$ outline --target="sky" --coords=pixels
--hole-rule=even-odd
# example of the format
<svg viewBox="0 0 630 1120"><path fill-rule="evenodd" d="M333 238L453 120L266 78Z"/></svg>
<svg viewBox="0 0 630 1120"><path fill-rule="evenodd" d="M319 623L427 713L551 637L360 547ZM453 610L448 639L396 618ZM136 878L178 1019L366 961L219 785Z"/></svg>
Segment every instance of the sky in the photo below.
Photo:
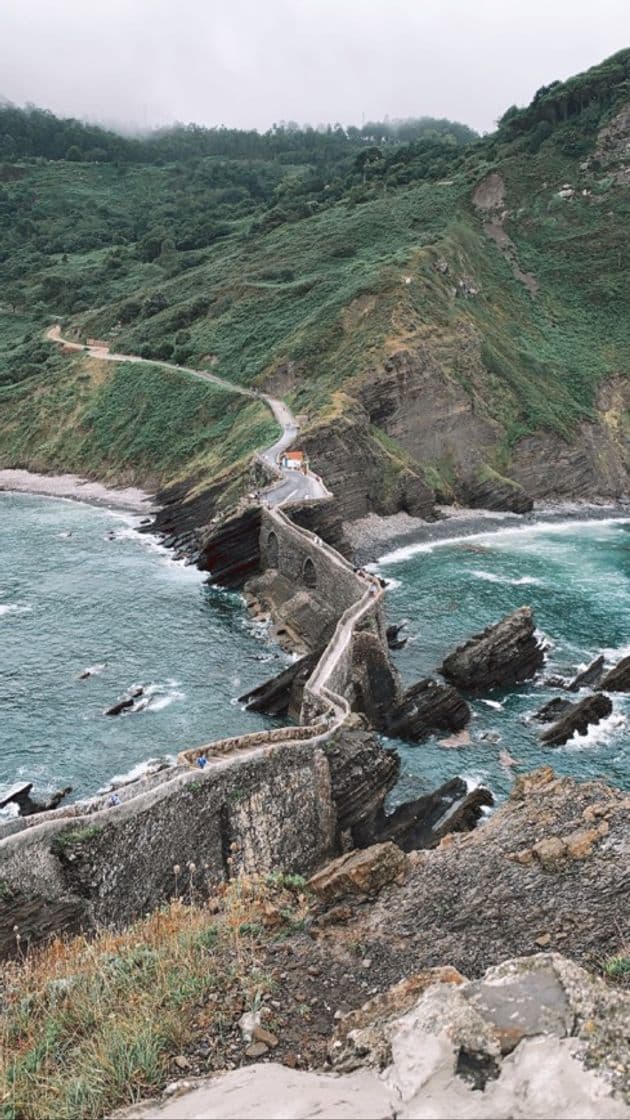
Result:
<svg viewBox="0 0 630 1120"><path fill-rule="evenodd" d="M431 115L461 120L480 131L491 131L499 115L511 104L526 104L541 85L575 74L628 45L630 38L629 0L426 0L0 0L0 96L17 104L31 103L58 113L111 125L142 128L179 122L265 129L275 122L360 124L365 120Z"/></svg>

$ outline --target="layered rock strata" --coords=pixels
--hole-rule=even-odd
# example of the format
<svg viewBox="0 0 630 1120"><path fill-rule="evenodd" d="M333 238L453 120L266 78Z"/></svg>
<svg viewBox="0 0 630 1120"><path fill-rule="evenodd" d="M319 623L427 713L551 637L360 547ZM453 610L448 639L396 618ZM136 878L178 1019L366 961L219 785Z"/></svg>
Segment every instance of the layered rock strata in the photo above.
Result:
<svg viewBox="0 0 630 1120"><path fill-rule="evenodd" d="M449 682L466 691L477 692L499 687L505 687L533 677L544 661L544 652L535 632L535 625L531 607L521 607L495 624L488 627L482 632L474 635L445 658L440 668L441 672Z"/></svg>

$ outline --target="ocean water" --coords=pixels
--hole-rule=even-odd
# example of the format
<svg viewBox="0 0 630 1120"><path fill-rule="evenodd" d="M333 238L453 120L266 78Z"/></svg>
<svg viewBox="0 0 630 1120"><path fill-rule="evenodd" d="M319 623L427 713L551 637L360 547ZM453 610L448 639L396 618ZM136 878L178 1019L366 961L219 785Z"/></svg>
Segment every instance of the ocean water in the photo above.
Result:
<svg viewBox="0 0 630 1120"><path fill-rule="evenodd" d="M137 518L78 503L0 493L0 790L18 780L33 780L37 794L72 784L74 797L91 794L116 777L141 769L149 758L172 757L179 749L273 724L263 716L243 711L236 697L284 667L288 659L249 621L239 595L210 587L201 573L180 564L152 538L136 533ZM392 800L416 796L455 775L487 784L499 798L508 792L514 774L548 762L560 772L584 778L600 776L627 788L630 784L630 696L616 695L613 716L561 748L543 747L538 740L539 725L530 721L531 713L559 691L545 686L544 676L572 674L602 651L612 664L630 651L630 520L607 520L531 525L402 549L383 559L378 570L391 582L386 603L390 622L408 618L408 645L393 655L407 684L434 671L447 650L517 606L530 604L549 648L545 668L537 681L474 699L469 746L445 748L442 735L417 745L392 742L402 756L402 776ZM108 717L102 713L136 684L146 689L134 712ZM499 757L506 749L521 765L507 771ZM95 671L87 680L77 679L87 667Z"/></svg>
<svg viewBox="0 0 630 1120"><path fill-rule="evenodd" d="M446 653L474 633L524 604L533 607L537 625L548 646L545 667L535 681L504 691L494 691L471 701L470 745L455 748L442 745L447 733L413 746L392 742L402 753L402 777L392 800L415 796L458 774L489 786L498 797L506 796L515 774L549 763L559 772L583 779L601 777L620 787L630 788L630 695L612 694L614 713L583 736L576 736L561 748L546 747L538 741L541 724L530 721L533 712L562 690L546 686L544 678L553 675L571 676L603 651L611 665L630 652L630 520L608 518L601 520L529 524L452 540L406 547L383 557L377 570L392 583L386 600L390 621L408 620L408 644L394 656L406 684L433 673ZM520 764L509 770L500 758L500 751L507 751Z"/></svg>
<svg viewBox="0 0 630 1120"><path fill-rule="evenodd" d="M262 716L243 711L235 697L283 668L287 658L255 633L238 594L211 588L196 569L178 564L154 539L136 533L137 518L74 502L0 493L0 790L18 780L33 780L38 793L72 784L75 797L93 793L105 783L152 758L174 755L178 750L217 738L272 725ZM102 713L134 685L145 685L146 693L135 711L110 718ZM96 670L90 678L79 681L78 675L89 666Z"/></svg>

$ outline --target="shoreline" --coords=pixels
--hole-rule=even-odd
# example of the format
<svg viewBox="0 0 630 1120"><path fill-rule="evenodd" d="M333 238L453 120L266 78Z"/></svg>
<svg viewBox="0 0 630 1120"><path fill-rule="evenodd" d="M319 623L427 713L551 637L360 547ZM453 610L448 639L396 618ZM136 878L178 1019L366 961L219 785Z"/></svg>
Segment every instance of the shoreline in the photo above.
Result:
<svg viewBox="0 0 630 1120"><path fill-rule="evenodd" d="M127 487L115 488L71 474L47 475L20 469L0 469L0 493L22 494L75 501L128 513L153 515L159 507L154 504L154 497L137 487Z"/></svg>
<svg viewBox="0 0 630 1120"><path fill-rule="evenodd" d="M504 529L523 528L543 523L552 524L563 520L590 521L614 518L630 518L630 503L626 501L565 501L561 502L542 502L530 513L518 514L453 506L437 506L441 517L431 522L402 513L382 517L373 513L355 522L344 522L344 531L352 547L354 562L362 566L379 563L399 549L461 538Z"/></svg>

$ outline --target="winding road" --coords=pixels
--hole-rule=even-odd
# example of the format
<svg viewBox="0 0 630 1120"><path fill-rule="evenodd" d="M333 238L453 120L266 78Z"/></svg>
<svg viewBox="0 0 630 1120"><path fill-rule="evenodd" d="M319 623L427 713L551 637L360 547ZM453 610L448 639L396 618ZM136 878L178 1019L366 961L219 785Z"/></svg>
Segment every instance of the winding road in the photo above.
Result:
<svg viewBox="0 0 630 1120"><path fill-rule="evenodd" d="M327 740L352 714L348 700L330 687L330 682L350 647L356 625L369 613L373 612L384 594L377 578L363 572L356 576L363 589L360 598L348 607L338 620L332 637L305 685L303 710L306 720L298 727L275 728L263 733L258 732L236 738L222 740L179 753L178 761L194 765L201 755L212 760L236 750L259 749L262 739L267 746L273 743L308 740L312 743ZM353 570L347 561L313 532L296 526L280 507L290 501L319 500L332 496L319 477L311 472L285 468L280 465L281 454L293 444L300 430L297 420L285 402L261 392L235 384L210 372L177 365L161 360L145 359L135 355L112 353L106 343L81 344L64 338L58 324L47 329L46 340L63 346L66 351L82 351L99 360L152 365L206 381L222 389L265 403L282 429L280 437L268 448L258 453L258 457L279 479L259 496L279 524L285 521L341 567Z"/></svg>
<svg viewBox="0 0 630 1120"><path fill-rule="evenodd" d="M62 346L68 351L83 352L96 359L114 362L122 362L155 366L208 382L225 391L235 393L266 404L282 430L280 437L268 448L260 452L258 458L281 480L264 491L261 495L268 506L277 506L289 501L316 500L331 496L319 477L307 469L305 473L299 470L285 468L280 465L280 457L296 440L300 427L295 416L284 402L262 392L238 385L209 372L179 365L156 359L146 359L139 356L111 352L106 344L91 344L85 345L64 338L61 333L61 326L57 324L46 330L45 339Z"/></svg>

